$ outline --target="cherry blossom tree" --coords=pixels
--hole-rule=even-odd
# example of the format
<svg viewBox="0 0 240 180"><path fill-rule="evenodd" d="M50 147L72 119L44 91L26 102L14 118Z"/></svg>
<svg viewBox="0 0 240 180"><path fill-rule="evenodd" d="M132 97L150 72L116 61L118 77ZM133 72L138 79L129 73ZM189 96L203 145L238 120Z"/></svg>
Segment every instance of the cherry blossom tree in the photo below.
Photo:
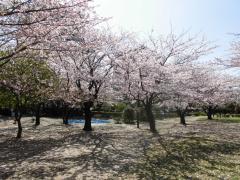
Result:
<svg viewBox="0 0 240 180"><path fill-rule="evenodd" d="M82 100L82 96L81 92L79 92L75 82L74 80L73 73L70 72L74 69L72 69L72 65L71 62L66 60L66 56L64 54L63 56L61 52L56 52L55 56L51 57L53 58L48 60L49 65L53 68L54 72L58 75L58 79L59 83L58 88L55 92L53 98L53 100L61 101L62 103L63 113L63 124L68 124L68 119L70 114L70 108L78 106L81 102Z"/></svg>
<svg viewBox="0 0 240 180"><path fill-rule="evenodd" d="M118 38L112 35L105 30L93 29L81 29L79 28L71 38L75 42L74 47L76 48L74 51L70 50L66 52L59 51L59 56L62 58L53 58L53 62L50 62L51 66L55 66L56 70L62 71L62 62L68 66L68 76L70 80L73 87L78 89L78 99L81 103L85 116L85 121L84 130L88 131L92 131L91 122L92 114L91 110L96 103L104 101L111 98L111 81L115 58L116 53L115 45L118 41ZM66 72L61 75L66 75Z"/></svg>
<svg viewBox="0 0 240 180"><path fill-rule="evenodd" d="M17 56L25 56L27 55L26 51L30 50L32 52L33 50L42 51L52 51L59 50L63 51L70 48L73 48L73 44L67 39L74 31L74 26L83 27L87 24L92 24L96 23L96 17L93 10L89 4L90 0L68 0L64 1L60 0L11 0L7 1L1 1L0 8L0 50L6 52L0 55L0 60L1 66L11 59Z"/></svg>
<svg viewBox="0 0 240 180"><path fill-rule="evenodd" d="M225 65L228 65L226 66L231 67L240 68L240 42L239 40L235 40L237 41L234 41L231 45L232 56L230 58L230 62L229 59L226 63L225 61Z"/></svg>
<svg viewBox="0 0 240 180"><path fill-rule="evenodd" d="M223 75L215 69L206 64L195 64L190 67L189 65L185 72L181 72L185 74L175 74L177 77L174 79L178 82L175 83L174 95L170 101L171 108L175 106L175 108L180 117L180 123L186 125L185 119L185 115L188 108L199 108L203 107L203 109L206 113L208 115L208 119L212 119L212 115L215 109L225 103L230 101L231 92L229 90L231 80L227 73Z"/></svg>
<svg viewBox="0 0 240 180"><path fill-rule="evenodd" d="M54 92L55 85L57 81L56 77L53 71L49 69L46 63L30 59L20 59L16 61L10 61L0 73L0 89L8 93L11 97L14 106L15 112L15 119L18 125L18 129L17 138L21 138L22 133L22 129L21 120L23 113L23 109L28 105L39 104L41 99L49 99ZM32 102L35 101L37 102Z"/></svg>
<svg viewBox="0 0 240 180"><path fill-rule="evenodd" d="M225 73L223 74L218 71L212 67L204 65L204 67L200 67L194 71L193 78L194 79L193 83L192 83L196 93L195 103L199 105L197 106L202 106L203 110L207 113L208 119L212 119L212 116L216 108L227 103L231 101L232 92L231 88L233 83L233 79L229 74Z"/></svg>
<svg viewBox="0 0 240 180"><path fill-rule="evenodd" d="M153 104L160 104L167 100L171 99L171 96L174 92L174 78L174 74L180 69L186 66L191 62L198 60L202 56L206 55L213 48L209 46L209 42L204 39L200 39L197 37L191 37L186 35L185 33L178 36L172 33L171 33L165 37L155 38L151 35L147 42L139 42L135 40L129 40L123 43L122 54L124 55L118 59L117 67L115 69L115 74L118 79L117 85L118 89L126 96L133 100L140 101L143 106L144 106L150 126L150 130L154 132L156 131L154 115L153 116L152 108Z"/></svg>
<svg viewBox="0 0 240 180"><path fill-rule="evenodd" d="M180 122L181 124L186 126L187 124L186 123L185 116L188 110L189 109L193 107L197 100L198 95L196 91L197 89L196 79L194 77L195 74L197 69L196 64L194 67L191 63L186 66L181 66L176 69L174 75L173 74L172 87L172 92L170 95L171 97L163 103L162 102L162 106L170 108L171 110L175 110L180 118Z"/></svg>

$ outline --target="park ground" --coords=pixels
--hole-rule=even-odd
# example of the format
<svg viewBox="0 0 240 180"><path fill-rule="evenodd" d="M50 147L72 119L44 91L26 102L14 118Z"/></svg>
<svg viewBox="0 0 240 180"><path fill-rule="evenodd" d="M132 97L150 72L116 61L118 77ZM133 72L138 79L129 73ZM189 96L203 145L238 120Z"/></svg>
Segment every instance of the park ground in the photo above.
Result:
<svg viewBox="0 0 240 180"><path fill-rule="evenodd" d="M188 127L181 126L178 119L169 119L157 121L157 125L158 133L152 134L147 130L148 126L142 124L138 130L135 125L115 124L100 125L94 126L94 131L90 132L84 132L81 125L61 125L62 121L59 119L42 118L41 125L36 128L33 125L31 118L23 118L23 136L20 141L15 138L17 128L11 120L0 122L0 179L84 179L88 180L93 179L180 179L240 179L240 123L237 121L207 121L203 118L193 117L187 117Z"/></svg>

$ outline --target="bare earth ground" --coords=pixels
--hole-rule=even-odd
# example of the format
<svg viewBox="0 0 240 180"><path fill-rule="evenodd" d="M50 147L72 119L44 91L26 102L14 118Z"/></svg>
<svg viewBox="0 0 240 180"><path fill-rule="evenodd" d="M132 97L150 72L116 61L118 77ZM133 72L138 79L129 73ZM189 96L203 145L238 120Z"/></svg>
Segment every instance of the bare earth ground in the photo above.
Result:
<svg viewBox="0 0 240 180"><path fill-rule="evenodd" d="M17 127L10 121L4 121L0 122L0 179L98 179L206 179L240 179L240 123L227 123L204 121L196 121L197 118L189 117L187 120L189 124L187 127L181 126L178 119L170 119L162 121L158 121L157 125L159 133L154 135L148 131L146 125L142 125L141 129L137 129L135 125L123 125L111 124L94 126L94 132L84 132L81 125L72 125L66 126L61 124L63 120L57 119L42 118L40 127L34 128L31 118L23 118L23 138L17 141L15 138Z"/></svg>

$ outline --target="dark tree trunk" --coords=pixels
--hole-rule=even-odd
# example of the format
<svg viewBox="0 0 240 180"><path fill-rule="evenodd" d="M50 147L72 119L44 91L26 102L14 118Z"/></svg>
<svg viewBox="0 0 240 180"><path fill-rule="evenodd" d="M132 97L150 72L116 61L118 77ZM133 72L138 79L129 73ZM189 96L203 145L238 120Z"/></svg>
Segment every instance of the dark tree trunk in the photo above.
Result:
<svg viewBox="0 0 240 180"><path fill-rule="evenodd" d="M150 127L150 131L152 132L156 132L155 118L154 117L152 110L152 104L146 104L145 107L146 115L149 122Z"/></svg>
<svg viewBox="0 0 240 180"><path fill-rule="evenodd" d="M17 137L15 138L21 138L22 134L22 129L21 120L22 114L20 109L16 109L15 112L15 121L17 122L18 128Z"/></svg>
<svg viewBox="0 0 240 180"><path fill-rule="evenodd" d="M13 124L16 124L17 122L18 114L18 110L16 109L14 109L14 114L15 118Z"/></svg>
<svg viewBox="0 0 240 180"><path fill-rule="evenodd" d="M137 128L140 128L139 124L140 126L140 124L139 120L140 122L139 118L140 120L140 108L139 110L140 106L140 103L138 99L137 104L137 115L136 113L137 118L136 116L137 122Z"/></svg>
<svg viewBox="0 0 240 180"><path fill-rule="evenodd" d="M207 112L208 120L212 120L213 109L212 106L209 106L207 110Z"/></svg>
<svg viewBox="0 0 240 180"><path fill-rule="evenodd" d="M140 127L139 124L140 126L139 119L139 113L138 111L137 118L137 128L141 128Z"/></svg>
<svg viewBox="0 0 240 180"><path fill-rule="evenodd" d="M67 113L63 118L63 124L68 125L69 123L68 118L69 120L69 117Z"/></svg>
<svg viewBox="0 0 240 180"><path fill-rule="evenodd" d="M68 124L69 114L69 110L68 105L65 105L64 108L63 120L63 124L68 125L69 123Z"/></svg>
<svg viewBox="0 0 240 180"><path fill-rule="evenodd" d="M84 105L84 106L85 122L83 130L86 131L92 131L91 122L92 116L91 107L93 106L93 102L91 101L87 101L89 102L85 102Z"/></svg>
<svg viewBox="0 0 240 180"><path fill-rule="evenodd" d="M185 116L186 114L186 110L178 109L177 111L180 118L180 124L181 124L185 126L187 125L186 123Z"/></svg>
<svg viewBox="0 0 240 180"><path fill-rule="evenodd" d="M139 118L140 114L139 109L137 109L136 119L137 121L137 128L141 128L139 126L139 120L140 116Z"/></svg>
<svg viewBox="0 0 240 180"><path fill-rule="evenodd" d="M21 119L20 117L17 121L18 127L17 138L21 138L22 134L22 127L21 123Z"/></svg>
<svg viewBox="0 0 240 180"><path fill-rule="evenodd" d="M18 130L16 138L21 138L22 134L22 127L21 122L22 112L22 108L21 104L20 97L19 95L16 96L16 100L15 115L15 122L17 122L18 128Z"/></svg>
<svg viewBox="0 0 240 180"><path fill-rule="evenodd" d="M185 116L183 113L180 117L180 123L185 126L188 125L186 123Z"/></svg>
<svg viewBox="0 0 240 180"><path fill-rule="evenodd" d="M41 125L40 124L40 114L41 104L37 104L35 110L35 118L36 116L35 126Z"/></svg>

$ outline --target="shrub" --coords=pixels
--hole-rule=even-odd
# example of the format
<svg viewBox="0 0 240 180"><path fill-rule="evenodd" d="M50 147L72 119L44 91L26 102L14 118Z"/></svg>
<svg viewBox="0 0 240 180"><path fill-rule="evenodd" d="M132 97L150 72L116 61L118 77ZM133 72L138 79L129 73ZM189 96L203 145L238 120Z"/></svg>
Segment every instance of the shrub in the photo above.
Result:
<svg viewBox="0 0 240 180"><path fill-rule="evenodd" d="M130 107L129 107L125 108L125 109L123 113L123 122L127 124L134 124L134 109Z"/></svg>
<svg viewBox="0 0 240 180"><path fill-rule="evenodd" d="M224 118L225 117L227 117L227 118L231 117L231 114L225 114Z"/></svg>
<svg viewBox="0 0 240 180"><path fill-rule="evenodd" d="M144 122L148 121L147 120L146 112L145 112L144 108L141 108L139 112L139 121Z"/></svg>
<svg viewBox="0 0 240 180"><path fill-rule="evenodd" d="M193 112L192 115L197 116L206 116L206 113L199 111L197 112Z"/></svg>
<svg viewBox="0 0 240 180"><path fill-rule="evenodd" d="M114 120L115 124L122 124L122 118L120 117L115 117Z"/></svg>
<svg viewBox="0 0 240 180"><path fill-rule="evenodd" d="M111 118L115 119L117 117L122 117L122 112L98 112L100 111L96 112L95 110L94 115L94 117L99 118L107 118L107 119Z"/></svg>
<svg viewBox="0 0 240 180"><path fill-rule="evenodd" d="M127 106L125 103L116 103L118 104L114 104L114 106L113 106L115 111L119 112L123 112L124 110Z"/></svg>
<svg viewBox="0 0 240 180"><path fill-rule="evenodd" d="M232 117L240 117L240 114L232 114Z"/></svg>

